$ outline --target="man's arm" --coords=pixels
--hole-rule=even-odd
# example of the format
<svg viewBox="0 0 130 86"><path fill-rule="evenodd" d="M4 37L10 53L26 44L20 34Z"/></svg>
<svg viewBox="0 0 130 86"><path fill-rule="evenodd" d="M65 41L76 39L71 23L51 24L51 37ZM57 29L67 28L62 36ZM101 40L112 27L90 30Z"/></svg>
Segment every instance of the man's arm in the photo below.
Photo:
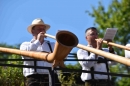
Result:
<svg viewBox="0 0 130 86"><path fill-rule="evenodd" d="M79 61L79 62L82 67L87 66L85 67L91 68L93 66L95 66L93 65L97 62L95 61L84 61L87 60L95 60L96 58L96 54L92 53L91 52L89 56L88 53L89 52L81 49L80 49L77 51L77 56L79 60L85 60L83 61Z"/></svg>
<svg viewBox="0 0 130 86"><path fill-rule="evenodd" d="M33 42L25 42L20 45L20 50L32 51L36 51L39 45L41 45L39 41L40 40L36 40Z"/></svg>

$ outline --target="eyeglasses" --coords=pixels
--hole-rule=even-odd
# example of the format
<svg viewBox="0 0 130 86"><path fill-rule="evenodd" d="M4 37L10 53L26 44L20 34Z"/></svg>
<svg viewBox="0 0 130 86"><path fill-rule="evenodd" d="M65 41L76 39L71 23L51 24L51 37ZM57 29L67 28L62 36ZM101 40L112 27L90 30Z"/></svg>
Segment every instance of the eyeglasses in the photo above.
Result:
<svg viewBox="0 0 130 86"><path fill-rule="evenodd" d="M88 34L88 36L97 36L99 34L97 33L91 33L93 34Z"/></svg>

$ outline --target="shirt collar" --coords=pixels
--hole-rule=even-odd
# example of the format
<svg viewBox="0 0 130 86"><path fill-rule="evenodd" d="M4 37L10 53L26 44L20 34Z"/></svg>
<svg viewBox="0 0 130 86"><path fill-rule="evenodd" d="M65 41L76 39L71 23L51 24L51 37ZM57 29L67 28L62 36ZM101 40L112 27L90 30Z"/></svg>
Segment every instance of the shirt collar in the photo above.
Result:
<svg viewBox="0 0 130 86"><path fill-rule="evenodd" d="M89 47L93 47L93 46L88 44L87 46Z"/></svg>
<svg viewBox="0 0 130 86"><path fill-rule="evenodd" d="M33 43L35 40L36 39L33 39L29 42ZM44 42L48 42L50 41L44 40Z"/></svg>
<svg viewBox="0 0 130 86"><path fill-rule="evenodd" d="M36 39L33 39L29 42L33 43L35 40Z"/></svg>

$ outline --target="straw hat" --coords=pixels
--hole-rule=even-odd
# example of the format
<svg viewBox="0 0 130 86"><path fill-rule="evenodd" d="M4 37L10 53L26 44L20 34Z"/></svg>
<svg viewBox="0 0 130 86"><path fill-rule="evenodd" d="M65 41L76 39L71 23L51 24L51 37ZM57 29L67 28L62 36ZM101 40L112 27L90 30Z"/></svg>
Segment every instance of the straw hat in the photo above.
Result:
<svg viewBox="0 0 130 86"><path fill-rule="evenodd" d="M32 27L38 25L43 25L47 27L44 29L48 30L50 27L50 25L46 24L45 24L43 20L39 18L38 18L33 20L31 25L30 26L29 25L27 29L28 31L28 32L32 34Z"/></svg>

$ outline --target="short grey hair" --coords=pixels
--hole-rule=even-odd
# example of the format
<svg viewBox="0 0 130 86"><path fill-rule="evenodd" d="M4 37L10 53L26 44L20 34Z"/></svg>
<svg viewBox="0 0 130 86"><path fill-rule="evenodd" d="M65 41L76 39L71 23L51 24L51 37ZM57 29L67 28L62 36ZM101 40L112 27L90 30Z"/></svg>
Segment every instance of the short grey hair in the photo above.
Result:
<svg viewBox="0 0 130 86"><path fill-rule="evenodd" d="M87 36L87 32L90 30L96 30L98 32L97 28L93 27L90 27L86 29L85 32L85 36Z"/></svg>

